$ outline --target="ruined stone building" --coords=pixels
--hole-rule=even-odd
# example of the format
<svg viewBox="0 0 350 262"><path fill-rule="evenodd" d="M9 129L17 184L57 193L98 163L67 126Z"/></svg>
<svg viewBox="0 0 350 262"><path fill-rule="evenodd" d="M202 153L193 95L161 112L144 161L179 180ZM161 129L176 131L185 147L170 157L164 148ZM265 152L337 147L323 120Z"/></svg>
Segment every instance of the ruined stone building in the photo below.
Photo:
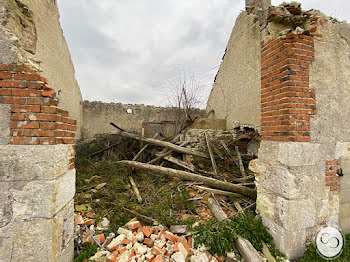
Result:
<svg viewBox="0 0 350 262"><path fill-rule="evenodd" d="M306 243L313 240L321 227L329 225L339 228L343 233L350 232L350 108L350 25L342 23L315 10L302 11L298 4L288 4L272 8L269 0L246 0L246 10L238 17L208 101L207 111L214 110L213 118L226 120L227 131L238 125L253 127L261 133L259 158L250 164L250 169L255 172L258 192L257 209L274 238L277 245L290 258L300 257L304 253ZM108 122L117 117L130 124L125 129L140 127L139 116L148 121L168 121L169 115L159 108L116 104L83 103L68 49L60 27L56 0L0 0L0 240L0 262L15 261L71 261L73 257L73 197L75 192L74 143L84 129L90 137L97 132L90 123L102 118L107 128ZM135 113L128 116L129 109Z"/></svg>
<svg viewBox="0 0 350 262"><path fill-rule="evenodd" d="M338 227L344 233L350 232L350 121L350 51L350 25L327 16L316 10L302 11L299 4L293 3L271 8L269 1L246 1L246 11L239 14L207 104L207 111L213 109L215 118L226 119L227 129L240 125L253 127L260 131L261 141L258 160L251 162L250 169L255 172L258 192L257 209L262 216L264 223L270 230L278 247L290 258L296 258L303 254L306 242L313 240L321 227L326 225Z"/></svg>

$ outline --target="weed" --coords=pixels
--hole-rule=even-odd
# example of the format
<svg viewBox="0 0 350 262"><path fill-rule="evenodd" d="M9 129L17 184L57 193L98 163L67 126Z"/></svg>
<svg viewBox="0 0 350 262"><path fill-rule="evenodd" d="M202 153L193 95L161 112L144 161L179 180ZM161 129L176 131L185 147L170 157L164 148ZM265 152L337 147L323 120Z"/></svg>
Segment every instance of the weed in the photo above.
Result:
<svg viewBox="0 0 350 262"><path fill-rule="evenodd" d="M243 217L236 216L228 220L223 221L213 227L213 220L205 225L201 225L196 229L199 233L195 235L195 243L196 247L203 245L209 248L209 252L214 255L214 254L223 255L234 250L233 244L238 235L241 235L245 239L249 240L258 251L262 251L263 247L263 241L268 246L272 255L278 259L285 257L275 246L273 239L264 226L260 217L256 217L254 212L247 211Z"/></svg>
<svg viewBox="0 0 350 262"><path fill-rule="evenodd" d="M300 259L300 262L316 262L320 261L320 262L324 261L328 261L330 260L323 259L317 252L316 247L314 243L310 244L309 244L303 258ZM337 258L331 261L338 262L343 262L350 261L350 234L347 234L345 237L345 245L342 254Z"/></svg>
<svg viewBox="0 0 350 262"><path fill-rule="evenodd" d="M83 247L79 254L79 256L74 259L74 262L81 262L89 258L97 253L97 247L96 245L92 245L89 243Z"/></svg>

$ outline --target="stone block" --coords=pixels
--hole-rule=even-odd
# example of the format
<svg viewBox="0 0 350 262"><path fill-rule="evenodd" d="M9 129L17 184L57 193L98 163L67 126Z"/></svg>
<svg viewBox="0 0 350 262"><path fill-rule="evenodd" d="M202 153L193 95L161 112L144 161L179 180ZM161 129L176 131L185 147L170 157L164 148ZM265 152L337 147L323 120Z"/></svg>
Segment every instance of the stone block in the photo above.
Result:
<svg viewBox="0 0 350 262"><path fill-rule="evenodd" d="M276 211L276 206L277 196L274 194L266 190L262 187L258 185L257 192L257 198L256 203L258 212L271 219L273 219L275 215Z"/></svg>
<svg viewBox="0 0 350 262"><path fill-rule="evenodd" d="M292 228L287 229L283 228L272 220L262 215L263 222L265 226L266 226L273 237L276 244L277 248L281 250L287 257L290 260L301 257L305 253L306 234L306 230L304 229L299 230Z"/></svg>
<svg viewBox="0 0 350 262"><path fill-rule="evenodd" d="M341 159L339 158L350 156L350 142L337 142L335 150L335 154L334 159Z"/></svg>
<svg viewBox="0 0 350 262"><path fill-rule="evenodd" d="M265 174L263 182L261 184L264 188L277 194L285 198L290 199L296 198L300 196L299 186L297 187L295 182L296 176L292 174L286 166L277 163L271 167L271 172Z"/></svg>
<svg viewBox="0 0 350 262"><path fill-rule="evenodd" d="M9 144L10 134L10 105L2 104L0 104L0 145L7 144Z"/></svg>
<svg viewBox="0 0 350 262"><path fill-rule="evenodd" d="M26 145L0 145L0 152L7 152L4 154L0 154L0 181L16 181L53 179L67 173L68 171L70 155L74 152L72 145L32 145L34 146Z"/></svg>
<svg viewBox="0 0 350 262"><path fill-rule="evenodd" d="M17 219L46 218L51 218L69 202L73 199L75 192L75 170L72 170L55 180L48 181L42 180L43 181L20 182L0 182L0 188L4 184L11 183L9 191L12 200L12 207L13 217Z"/></svg>
<svg viewBox="0 0 350 262"><path fill-rule="evenodd" d="M321 152L320 149L321 145L319 144L308 143L292 142L288 142L279 144L278 161L285 165L290 166L307 166L314 165L318 162L322 160Z"/></svg>
<svg viewBox="0 0 350 262"><path fill-rule="evenodd" d="M322 156L320 148L320 144L311 143L291 142L262 141L260 146L259 153L259 159L263 161L274 162L272 161L277 161L287 166L293 167L294 166L309 166L314 165L318 162L322 160Z"/></svg>
<svg viewBox="0 0 350 262"><path fill-rule="evenodd" d="M11 223L4 227L0 228L0 262L17 261L53 262L71 262L70 258L72 258L72 233L68 234L70 239L63 240L62 236L67 236L63 231L69 228L65 228L67 224L66 221L73 219L73 201L72 201L62 209L55 217L50 219L38 218L24 221L18 220L11 221ZM73 233L73 226L68 230ZM59 256L63 260L56 260Z"/></svg>
<svg viewBox="0 0 350 262"><path fill-rule="evenodd" d="M281 197L277 197L277 207L276 205L278 219L284 229L293 230L300 230L308 228L314 226L316 221L316 206L315 201L310 199L294 200L287 200Z"/></svg>

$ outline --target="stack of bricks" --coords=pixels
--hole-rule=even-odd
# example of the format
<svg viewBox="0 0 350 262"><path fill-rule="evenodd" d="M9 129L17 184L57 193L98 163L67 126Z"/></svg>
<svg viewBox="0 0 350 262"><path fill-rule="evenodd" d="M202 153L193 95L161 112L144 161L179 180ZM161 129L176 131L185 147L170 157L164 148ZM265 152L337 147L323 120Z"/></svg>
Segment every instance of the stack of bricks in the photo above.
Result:
<svg viewBox="0 0 350 262"><path fill-rule="evenodd" d="M25 66L13 65L0 65L0 103L11 105L11 113L10 140L10 144L25 145L32 145L41 144L45 145L66 144L75 144L75 131L77 130L76 121L69 118L67 111L58 108L58 102L55 98L55 92L48 87L46 79L35 72L31 69Z"/></svg>
<svg viewBox="0 0 350 262"><path fill-rule="evenodd" d="M338 191L340 190L340 186L341 178L338 174L338 170L340 169L340 161L338 160L335 160L331 161L326 161L326 175L325 179L326 187L330 187L330 191Z"/></svg>
<svg viewBox="0 0 350 262"><path fill-rule="evenodd" d="M292 32L288 32L284 38L279 38L265 42L261 42L261 132L262 140L300 142L310 142L310 120L312 116L316 114L316 107L315 90L309 87L309 69L310 65L314 60L314 44L312 36L296 34Z"/></svg>

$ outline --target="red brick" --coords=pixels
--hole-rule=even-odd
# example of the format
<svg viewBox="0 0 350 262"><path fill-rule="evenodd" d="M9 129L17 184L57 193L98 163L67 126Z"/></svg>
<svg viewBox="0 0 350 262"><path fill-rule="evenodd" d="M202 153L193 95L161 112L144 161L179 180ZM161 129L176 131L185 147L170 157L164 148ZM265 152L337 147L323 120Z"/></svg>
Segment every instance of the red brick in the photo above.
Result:
<svg viewBox="0 0 350 262"><path fill-rule="evenodd" d="M146 237L150 237L151 233L152 232L148 229L150 228L145 227L141 227L143 228L141 229L144 234Z"/></svg>
<svg viewBox="0 0 350 262"><path fill-rule="evenodd" d="M168 231L165 231L164 234L166 239L170 240L174 242L176 242L177 238L177 236L172 233Z"/></svg>
<svg viewBox="0 0 350 262"><path fill-rule="evenodd" d="M77 130L77 126L73 125L65 125L67 126L67 130L72 131L76 131Z"/></svg>
<svg viewBox="0 0 350 262"><path fill-rule="evenodd" d="M46 113L55 114L57 112L57 108L56 107L48 106L41 106L41 112Z"/></svg>
<svg viewBox="0 0 350 262"><path fill-rule="evenodd" d="M14 137L21 137L25 136L25 130L23 129L11 129L10 131L10 135Z"/></svg>
<svg viewBox="0 0 350 262"><path fill-rule="evenodd" d="M40 97L35 97L31 98L27 98L27 104L30 105L50 105L50 102L48 98Z"/></svg>
<svg viewBox="0 0 350 262"><path fill-rule="evenodd" d="M39 97L41 92L42 91L37 90L23 89L13 89L12 91L12 95L15 96L33 97Z"/></svg>
<svg viewBox="0 0 350 262"><path fill-rule="evenodd" d="M0 88L0 96L11 96L12 94L12 89Z"/></svg>
<svg viewBox="0 0 350 262"><path fill-rule="evenodd" d="M14 114L12 113L10 117L10 120L18 121L22 121L26 120L26 114L24 113L20 113Z"/></svg>
<svg viewBox="0 0 350 262"><path fill-rule="evenodd" d="M126 238L127 239L125 239L120 243L123 245L128 245L130 242L130 240Z"/></svg>
<svg viewBox="0 0 350 262"><path fill-rule="evenodd" d="M39 128L39 122L35 121L12 121L11 124L11 128L15 128L28 129L35 129Z"/></svg>
<svg viewBox="0 0 350 262"><path fill-rule="evenodd" d="M87 226L91 226L90 225L94 224L94 220L93 219L89 219L89 220L85 222L86 227Z"/></svg>
<svg viewBox="0 0 350 262"><path fill-rule="evenodd" d="M95 238L97 242L101 244L102 245L105 241L105 235L103 234L98 234Z"/></svg>
<svg viewBox="0 0 350 262"><path fill-rule="evenodd" d="M144 244L151 248L153 245L153 240L149 238L145 238L143 242L143 244Z"/></svg>
<svg viewBox="0 0 350 262"><path fill-rule="evenodd" d="M164 254L165 252L163 249L157 246L153 246L151 250L151 253L156 256Z"/></svg>
<svg viewBox="0 0 350 262"><path fill-rule="evenodd" d="M55 137L55 135L54 131L50 130L39 130L33 129L35 130L26 130L25 133L26 136L43 137Z"/></svg>
<svg viewBox="0 0 350 262"><path fill-rule="evenodd" d="M12 73L8 72L0 72L0 79L11 79L12 77Z"/></svg>
<svg viewBox="0 0 350 262"><path fill-rule="evenodd" d="M27 84L27 88L30 89L44 89L44 85L42 83L30 82L25 83Z"/></svg>
<svg viewBox="0 0 350 262"><path fill-rule="evenodd" d="M26 99L24 98L18 97L14 97L6 96L8 97L3 97L3 103L8 104L24 104L26 103Z"/></svg>
<svg viewBox="0 0 350 262"><path fill-rule="evenodd" d="M39 144L50 145L55 145L56 143L56 138L54 137L40 137L39 140Z"/></svg>
<svg viewBox="0 0 350 262"><path fill-rule="evenodd" d="M30 74L18 74L18 73L14 75L14 79L19 80L38 81L40 81L40 75L34 73Z"/></svg>
<svg viewBox="0 0 350 262"><path fill-rule="evenodd" d="M23 81L18 81L4 80L0 80L0 87L17 88L23 88L25 87L25 83L21 82Z"/></svg>
<svg viewBox="0 0 350 262"><path fill-rule="evenodd" d="M24 137L12 137L10 140L10 144L23 145L32 145L40 143L38 142L40 141L36 138Z"/></svg>
<svg viewBox="0 0 350 262"><path fill-rule="evenodd" d="M68 116L68 111L60 109L61 108L57 108L57 113L63 116Z"/></svg>
<svg viewBox="0 0 350 262"><path fill-rule="evenodd" d="M12 106L11 109L12 112L40 112L40 106L30 106L24 105L22 106Z"/></svg>
<svg viewBox="0 0 350 262"><path fill-rule="evenodd" d="M40 81L45 83L46 85L48 83L47 79L44 77L40 76Z"/></svg>
<svg viewBox="0 0 350 262"><path fill-rule="evenodd" d="M56 143L59 144L73 144L75 143L75 139L73 138L56 138Z"/></svg>
<svg viewBox="0 0 350 262"><path fill-rule="evenodd" d="M141 225L139 221L132 221L134 222L129 222L127 225L129 230L134 230L140 227L141 227Z"/></svg>
<svg viewBox="0 0 350 262"><path fill-rule="evenodd" d="M34 114L34 115L38 121L54 122L57 120L57 116L56 115L46 114Z"/></svg>
<svg viewBox="0 0 350 262"><path fill-rule="evenodd" d="M51 130L56 128L56 123L54 122L40 122L40 129L47 129Z"/></svg>

